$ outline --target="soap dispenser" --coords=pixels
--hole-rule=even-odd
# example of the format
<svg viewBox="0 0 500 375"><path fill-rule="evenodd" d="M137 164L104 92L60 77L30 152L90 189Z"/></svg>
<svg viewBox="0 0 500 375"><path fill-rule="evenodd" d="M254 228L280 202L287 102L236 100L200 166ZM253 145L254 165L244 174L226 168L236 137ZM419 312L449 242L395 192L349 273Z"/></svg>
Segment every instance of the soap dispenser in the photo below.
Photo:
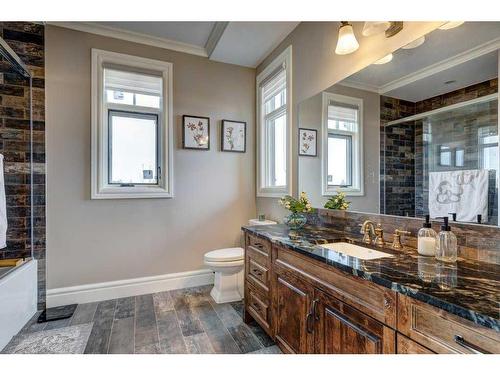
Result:
<svg viewBox="0 0 500 375"><path fill-rule="evenodd" d="M436 236L437 236L436 232L432 229L430 221L430 216L426 214L425 218L425 222L422 227L418 233L418 247L417 249L419 254L425 256L436 256Z"/></svg>
<svg viewBox="0 0 500 375"><path fill-rule="evenodd" d="M441 226L441 230L437 237L436 246L436 257L439 261L448 262L456 262L457 258L457 239L454 233L452 232L448 222L448 217L443 217L443 225Z"/></svg>

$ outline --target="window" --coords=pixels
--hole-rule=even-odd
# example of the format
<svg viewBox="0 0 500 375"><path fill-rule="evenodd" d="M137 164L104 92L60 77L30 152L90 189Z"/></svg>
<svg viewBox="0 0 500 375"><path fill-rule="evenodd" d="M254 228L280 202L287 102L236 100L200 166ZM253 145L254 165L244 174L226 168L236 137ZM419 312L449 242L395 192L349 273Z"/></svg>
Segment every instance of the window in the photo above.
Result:
<svg viewBox="0 0 500 375"><path fill-rule="evenodd" d="M362 156L362 100L330 93L323 93L323 148L322 157L323 171L322 175L323 183L322 193L326 196L335 194L340 190L349 195L363 195Z"/></svg>
<svg viewBox="0 0 500 375"><path fill-rule="evenodd" d="M258 161L257 196L272 197L279 197L285 194L290 194L291 179L290 168L291 163L290 158L290 139L291 107L290 103L291 93L291 47L289 47L268 66L257 78L257 89L258 137Z"/></svg>
<svg viewBox="0 0 500 375"><path fill-rule="evenodd" d="M451 166L452 155L452 151L450 147L441 145L439 147L439 165L442 166Z"/></svg>
<svg viewBox="0 0 500 375"><path fill-rule="evenodd" d="M92 49L92 199L127 198L157 198L173 196L172 139L172 110L171 106L172 78L172 67L170 63Z"/></svg>
<svg viewBox="0 0 500 375"><path fill-rule="evenodd" d="M494 170L498 170L499 165L498 144L498 135L496 127L492 127L488 126L479 128L478 132L479 138L479 154L480 168L485 169Z"/></svg>

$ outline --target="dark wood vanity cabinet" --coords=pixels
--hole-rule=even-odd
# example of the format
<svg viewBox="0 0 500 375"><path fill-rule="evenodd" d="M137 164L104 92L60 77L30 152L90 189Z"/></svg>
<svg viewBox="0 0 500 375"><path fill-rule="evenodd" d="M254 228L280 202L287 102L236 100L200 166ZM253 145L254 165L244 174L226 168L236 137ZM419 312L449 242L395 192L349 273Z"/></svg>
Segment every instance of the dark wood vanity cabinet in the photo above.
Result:
<svg viewBox="0 0 500 375"><path fill-rule="evenodd" d="M315 353L326 354L372 354L395 353L395 331L365 314L320 290L315 290L312 311L315 311L314 316L314 331Z"/></svg>
<svg viewBox="0 0 500 375"><path fill-rule="evenodd" d="M396 353L400 354L500 352L500 335L496 332L473 323L414 299L400 294L369 281L348 274L291 250L251 235L247 234L245 252L245 321L256 320L285 353L362 354Z"/></svg>

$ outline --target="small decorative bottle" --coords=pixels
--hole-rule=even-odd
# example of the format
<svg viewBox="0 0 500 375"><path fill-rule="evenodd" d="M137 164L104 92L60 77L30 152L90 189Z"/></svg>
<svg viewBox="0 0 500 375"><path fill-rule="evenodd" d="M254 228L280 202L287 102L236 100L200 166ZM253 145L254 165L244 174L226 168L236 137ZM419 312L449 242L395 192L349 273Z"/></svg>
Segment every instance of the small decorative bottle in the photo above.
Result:
<svg viewBox="0 0 500 375"><path fill-rule="evenodd" d="M418 250L417 248L419 254L425 256L436 256L436 236L437 236L436 232L432 229L430 221L430 216L426 214L425 218L425 222L421 228L418 233Z"/></svg>
<svg viewBox="0 0 500 375"><path fill-rule="evenodd" d="M439 234L438 235L436 243L436 257L439 261L448 262L456 262L457 258L457 239L455 235L451 230L451 228L448 223L448 217L444 217L443 220L444 221Z"/></svg>

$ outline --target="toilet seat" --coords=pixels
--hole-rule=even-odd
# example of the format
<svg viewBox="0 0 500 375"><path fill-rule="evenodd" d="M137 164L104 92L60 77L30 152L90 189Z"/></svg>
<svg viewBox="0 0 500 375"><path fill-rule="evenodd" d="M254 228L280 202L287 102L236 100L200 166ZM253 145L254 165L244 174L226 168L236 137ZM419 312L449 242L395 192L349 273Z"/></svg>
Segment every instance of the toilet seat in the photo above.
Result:
<svg viewBox="0 0 500 375"><path fill-rule="evenodd" d="M215 250L208 252L204 255L204 259L206 263L216 264L217 263L226 263L237 262L241 263L244 258L244 252L243 248L236 247L234 248L228 248Z"/></svg>

